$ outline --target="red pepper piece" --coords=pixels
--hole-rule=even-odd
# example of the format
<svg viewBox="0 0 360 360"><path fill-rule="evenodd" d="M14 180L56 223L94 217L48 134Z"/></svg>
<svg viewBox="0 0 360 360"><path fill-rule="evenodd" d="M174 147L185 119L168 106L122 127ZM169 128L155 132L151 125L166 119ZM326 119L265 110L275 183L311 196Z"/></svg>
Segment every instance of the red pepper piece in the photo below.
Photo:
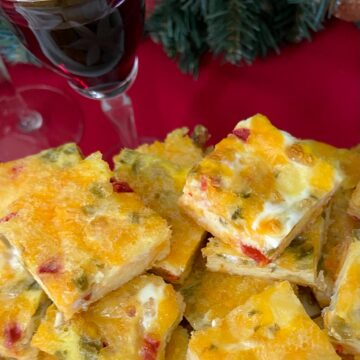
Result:
<svg viewBox="0 0 360 360"><path fill-rule="evenodd" d="M240 139L246 142L248 138L250 135L250 130L247 128L238 128L233 130L232 133Z"/></svg>
<svg viewBox="0 0 360 360"><path fill-rule="evenodd" d="M126 309L126 313L129 317L133 317L135 316L137 311L136 312L136 307L134 306L130 306Z"/></svg>
<svg viewBox="0 0 360 360"><path fill-rule="evenodd" d="M7 215L0 219L0 223L4 223L9 221L17 215L17 212L13 212L8 214Z"/></svg>
<svg viewBox="0 0 360 360"><path fill-rule="evenodd" d="M207 180L205 176L201 176L200 185L201 192L202 191L206 191L207 189Z"/></svg>
<svg viewBox="0 0 360 360"><path fill-rule="evenodd" d="M344 353L344 347L340 344L336 344L335 351L336 349L337 354L341 355L342 354Z"/></svg>
<svg viewBox="0 0 360 360"><path fill-rule="evenodd" d="M159 347L160 347L160 342L159 340L155 340L148 336L145 336L143 345L142 346L141 351L142 359L145 360L156 360L157 355Z"/></svg>
<svg viewBox="0 0 360 360"><path fill-rule="evenodd" d="M127 182L123 181L117 181L113 178L111 178L111 184L112 182L114 192L119 193L125 193L134 192L133 190Z"/></svg>
<svg viewBox="0 0 360 360"><path fill-rule="evenodd" d="M4 332L5 345L9 348L13 347L15 343L19 341L22 335L22 330L18 324L16 323L10 323L5 327Z"/></svg>
<svg viewBox="0 0 360 360"><path fill-rule="evenodd" d="M249 257L256 261L259 265L267 265L270 261L270 259L269 259L257 249L247 245L241 244L241 249L244 254Z"/></svg>
<svg viewBox="0 0 360 360"><path fill-rule="evenodd" d="M165 275L164 273L164 278L170 282L175 282L180 280L180 277L176 275L174 275L170 273L166 273Z"/></svg>
<svg viewBox="0 0 360 360"><path fill-rule="evenodd" d="M51 259L41 265L40 266L38 269L38 273L40 274L47 273L53 274L58 273L61 271L62 267L58 260L56 259Z"/></svg>
<svg viewBox="0 0 360 360"><path fill-rule="evenodd" d="M83 298L83 300L88 301L91 299L92 295L91 291L90 293L86 294Z"/></svg>
<svg viewBox="0 0 360 360"><path fill-rule="evenodd" d="M24 167L24 165L19 164L19 165L12 167L10 171L11 171L11 178L13 179L17 178L18 175L23 171Z"/></svg>

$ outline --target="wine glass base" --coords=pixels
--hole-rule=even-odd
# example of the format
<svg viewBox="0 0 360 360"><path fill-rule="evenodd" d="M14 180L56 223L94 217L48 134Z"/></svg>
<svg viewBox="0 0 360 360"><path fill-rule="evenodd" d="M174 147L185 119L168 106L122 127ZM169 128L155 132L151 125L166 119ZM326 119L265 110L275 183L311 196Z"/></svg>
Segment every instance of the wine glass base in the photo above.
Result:
<svg viewBox="0 0 360 360"><path fill-rule="evenodd" d="M39 129L28 132L23 131L19 125L19 121L18 117L13 109L1 109L0 140L0 162L8 161L12 160L36 153L50 147L55 147L68 142L79 142L83 132L83 114L78 104L69 96L58 89L45 85L36 85L32 86L27 86L16 89L26 103L29 109L37 111L43 118L43 124Z"/></svg>

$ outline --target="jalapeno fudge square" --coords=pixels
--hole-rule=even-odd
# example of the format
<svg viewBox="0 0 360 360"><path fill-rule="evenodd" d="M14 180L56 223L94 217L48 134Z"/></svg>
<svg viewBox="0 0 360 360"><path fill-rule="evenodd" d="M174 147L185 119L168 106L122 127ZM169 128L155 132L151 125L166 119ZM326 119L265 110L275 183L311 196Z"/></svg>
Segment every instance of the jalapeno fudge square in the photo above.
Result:
<svg viewBox="0 0 360 360"><path fill-rule="evenodd" d="M309 317L288 282L282 282L267 288L262 292L253 296L244 304L236 308L223 319L216 322L213 327L193 332L189 343L188 354L188 359L195 360L240 359L259 360L268 359L277 360L292 359L331 360L340 359L327 336Z"/></svg>
<svg viewBox="0 0 360 360"><path fill-rule="evenodd" d="M256 115L246 120L239 122L231 134L217 144L214 150L201 161L188 175L180 202L184 210L213 235L263 265L279 256L290 243L304 228L310 219L321 213L323 207L341 183L342 177L341 172L337 167L323 159L314 155L311 148L287 133L274 127L267 118L261 115Z"/></svg>
<svg viewBox="0 0 360 360"><path fill-rule="evenodd" d="M125 189L114 188L111 182L112 173L107 163L102 160L100 153L95 153L77 163L64 167L45 167L43 180L39 177L38 182L33 184L32 190L12 203L7 208L8 213L0 219L0 231L17 251L22 262L67 319L78 311L86 309L89 304L96 301L109 292L117 288L150 267L153 262L166 256L169 251L169 240L171 233L166 221L150 209L145 207L137 195Z"/></svg>
<svg viewBox="0 0 360 360"><path fill-rule="evenodd" d="M53 305L49 308L46 315L32 341L32 345L49 354L65 360L84 359L120 360L128 359L133 360L142 360L147 359L160 360L164 359L165 348L173 331L181 320L184 308L183 301L170 284L166 284L163 279L155 275L142 275L132 280L117 290L107 295L96 303L91 305L86 312L75 314L71 320L65 321L59 311Z"/></svg>
<svg viewBox="0 0 360 360"><path fill-rule="evenodd" d="M178 200L181 194L189 168L202 159L202 152L184 132L179 129L170 134L163 143L159 142L149 145L141 145L138 150L123 149L119 155L114 158L115 168L115 176L118 186L129 185L141 198L144 203L167 220L172 229L171 248L168 256L154 264L153 271L173 283L182 283L190 271L195 253L204 238L206 232L179 207Z"/></svg>

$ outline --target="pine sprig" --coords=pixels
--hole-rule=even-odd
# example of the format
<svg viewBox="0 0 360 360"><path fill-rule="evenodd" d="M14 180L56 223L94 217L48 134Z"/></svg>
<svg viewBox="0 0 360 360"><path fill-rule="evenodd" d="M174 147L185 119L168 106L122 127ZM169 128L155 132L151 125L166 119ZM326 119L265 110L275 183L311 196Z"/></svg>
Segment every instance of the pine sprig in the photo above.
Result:
<svg viewBox="0 0 360 360"><path fill-rule="evenodd" d="M160 3L147 23L147 31L151 33L153 39L158 42L162 43L168 56L177 60L182 71L196 74L198 70L201 57L208 49L206 41L206 27L202 13L201 2L194 0L167 0Z"/></svg>
<svg viewBox="0 0 360 360"><path fill-rule="evenodd" d="M311 40L311 32L316 32L323 29L323 23L327 13L330 7L331 1L298 0L288 0L288 4L296 6L296 12L293 26L286 39L291 42L298 42L304 39Z"/></svg>
<svg viewBox="0 0 360 360"><path fill-rule="evenodd" d="M250 3L253 1L233 0L208 0L207 12L204 15L207 26L207 42L214 55L218 55L223 54L226 61L235 64L243 60L250 61L254 56L255 46L258 29L250 24L256 23L257 17L257 11ZM240 22L244 26L239 26Z"/></svg>
<svg viewBox="0 0 360 360"><path fill-rule="evenodd" d="M162 43L167 54L178 61L181 69L186 72L197 73L202 55L208 50L216 56L222 55L226 61L235 64L243 62L250 63L259 56L266 56L270 50L279 52L279 46L287 42L295 42L311 38L311 34L322 29L326 14L330 13L334 7L335 0L177 0L162 0L147 23L147 28L153 38Z"/></svg>

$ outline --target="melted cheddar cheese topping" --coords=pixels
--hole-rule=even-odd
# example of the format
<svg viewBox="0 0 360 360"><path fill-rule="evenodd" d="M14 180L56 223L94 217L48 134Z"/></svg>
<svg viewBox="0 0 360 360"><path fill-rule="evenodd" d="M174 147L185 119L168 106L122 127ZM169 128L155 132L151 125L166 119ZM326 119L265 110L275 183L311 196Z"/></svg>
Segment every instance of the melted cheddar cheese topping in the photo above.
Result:
<svg viewBox="0 0 360 360"><path fill-rule="evenodd" d="M47 178L51 178L54 169L60 170L60 169L73 166L77 164L82 160L82 156L79 150L75 144L69 143L54 149L46 150L35 155L30 156L17 160L4 163L0 163L0 196L1 200L0 209L0 218L8 214L8 206L14 201L24 195L28 192L40 186L40 182Z"/></svg>
<svg viewBox="0 0 360 360"><path fill-rule="evenodd" d="M188 128L184 127L173 131L167 135L164 141L156 141L151 144L144 144L138 147L136 150L144 154L149 154L176 164L182 168L189 169L193 167L196 163L200 161L203 156L203 151L202 147L204 144L200 141L196 141L196 137L190 138ZM205 127L201 131L206 132Z"/></svg>
<svg viewBox="0 0 360 360"><path fill-rule="evenodd" d="M213 272L206 270L202 258L198 257L191 273L180 290L184 298L186 304L185 317L196 331L203 328L211 326L212 322L217 319L225 317L228 313L236 307L246 302L251 296L260 292L268 286L273 285L274 281L270 280L241 276L232 275L219 272Z"/></svg>
<svg viewBox="0 0 360 360"><path fill-rule="evenodd" d="M32 171L37 172L38 179L27 193L14 201L7 208L8 214L0 220L0 231L18 251L24 264L67 318L77 311L83 310L86 306L145 270L157 259L166 255L169 250L170 231L166 221L150 209L145 207L137 195L132 192L116 192L114 185L110 181L112 174L107 163L101 160L101 153L96 153L76 163L68 163L60 167L48 166L52 155L38 157ZM49 154L57 150L48 150Z"/></svg>
<svg viewBox="0 0 360 360"><path fill-rule="evenodd" d="M183 212L178 205L178 201L185 183L189 167L200 161L202 154L201 150L180 129L168 135L164 143L157 142L151 145L142 145L137 151L125 149L114 158L115 168L115 176L117 180L127 182L141 198L144 203L167 220L172 229L171 248L168 256L155 264L154 271L171 282L181 283L190 270L193 257L204 236L205 231Z"/></svg>
<svg viewBox="0 0 360 360"><path fill-rule="evenodd" d="M184 209L199 223L214 235L238 249L243 245L256 249L268 258L277 257L282 250L299 232L315 211L323 206L341 182L342 176L338 168L324 159L316 156L310 147L286 133L277 129L263 115L257 115L244 121L239 122L231 134L215 146L215 149L196 166L189 175L180 202Z"/></svg>
<svg viewBox="0 0 360 360"><path fill-rule="evenodd" d="M262 293L252 296L245 304L238 307L228 314L224 319L217 322L213 327L194 332L190 340L188 354L188 360L207 360L228 359L261 360L265 359L280 360L288 359L305 360L330 360L341 359L336 353L325 333L309 318L288 282L282 282L266 289Z"/></svg>
<svg viewBox="0 0 360 360"><path fill-rule="evenodd" d="M70 321L65 321L62 316L54 306L50 307L46 315L32 341L32 345L49 354L64 360L81 360L85 359L100 360L121 360L125 359L140 360L159 360L164 358L165 347L171 333L178 324L182 316L184 306L181 298L174 290L171 285L166 284L161 278L154 275L143 275L132 280L117 290L109 294L96 303L90 306L87 312L76 314Z"/></svg>

